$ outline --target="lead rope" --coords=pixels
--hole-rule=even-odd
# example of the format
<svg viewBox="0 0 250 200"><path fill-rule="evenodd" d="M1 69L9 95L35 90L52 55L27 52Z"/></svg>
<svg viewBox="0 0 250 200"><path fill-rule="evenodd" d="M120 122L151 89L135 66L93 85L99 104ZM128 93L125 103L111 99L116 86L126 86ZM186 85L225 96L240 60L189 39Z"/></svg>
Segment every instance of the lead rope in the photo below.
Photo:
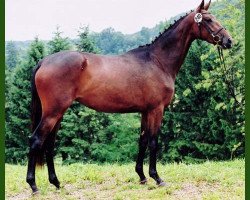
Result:
<svg viewBox="0 0 250 200"><path fill-rule="evenodd" d="M234 98L236 104L237 103L239 106L240 104L236 98L236 96L234 91L234 87L231 82L228 78L226 71L226 67L223 53L223 49L219 46L217 44L217 47L219 55L221 68L223 69L224 76L224 80L228 88L228 90L232 97Z"/></svg>
<svg viewBox="0 0 250 200"><path fill-rule="evenodd" d="M220 61L220 65L224 64L223 65L225 71L226 69L225 62L222 48L221 47L217 45L217 47L219 55Z"/></svg>
<svg viewBox="0 0 250 200"><path fill-rule="evenodd" d="M224 75L224 79L227 85L230 86L229 89L230 92L231 90L231 85L229 80L228 79L226 71L226 67L224 57L222 48L218 45L217 46L218 52L220 61L220 65L223 70Z"/></svg>
<svg viewBox="0 0 250 200"><path fill-rule="evenodd" d="M223 70L224 75L224 79L227 85L229 84L228 77L227 79L226 67L224 57L222 48L218 45L217 44L217 48L219 56L220 61L220 65Z"/></svg>

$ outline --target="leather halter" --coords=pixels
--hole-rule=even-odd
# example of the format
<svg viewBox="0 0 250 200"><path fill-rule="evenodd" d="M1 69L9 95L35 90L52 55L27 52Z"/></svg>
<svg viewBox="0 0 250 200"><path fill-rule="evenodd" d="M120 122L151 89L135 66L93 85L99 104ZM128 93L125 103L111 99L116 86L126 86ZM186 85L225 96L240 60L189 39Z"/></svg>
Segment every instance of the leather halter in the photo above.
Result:
<svg viewBox="0 0 250 200"><path fill-rule="evenodd" d="M202 24L213 38L213 41L216 43L219 56L220 62L220 66L222 67L225 77L225 81L228 86L229 90L229 92L233 94L231 90L232 86L231 85L230 79L229 81L226 75L226 68L225 61L222 48L219 43L221 42L221 45L223 45L222 42L224 36L219 35L220 32L224 29L226 28L222 27L218 30L216 32L212 31L212 30L207 23L207 22L202 20L202 15L201 13L197 13L194 18L194 21L198 24L200 35L200 40L201 38L201 26Z"/></svg>
<svg viewBox="0 0 250 200"><path fill-rule="evenodd" d="M219 35L218 34L225 28L223 27L222 27L217 31L214 33L208 25L207 22L204 21L204 22L200 24L203 25L213 38L214 42L217 44L220 42L222 42L223 36L222 37ZM200 33L201 35L201 32Z"/></svg>

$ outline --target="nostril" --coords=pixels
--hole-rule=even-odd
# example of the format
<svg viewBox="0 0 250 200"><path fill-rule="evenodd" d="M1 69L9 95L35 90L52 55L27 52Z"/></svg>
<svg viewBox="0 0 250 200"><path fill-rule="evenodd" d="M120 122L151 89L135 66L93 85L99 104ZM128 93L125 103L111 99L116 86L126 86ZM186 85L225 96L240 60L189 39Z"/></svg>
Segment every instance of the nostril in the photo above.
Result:
<svg viewBox="0 0 250 200"><path fill-rule="evenodd" d="M231 48L232 46L233 41L232 41L231 37L230 39L229 37L227 42L226 47Z"/></svg>

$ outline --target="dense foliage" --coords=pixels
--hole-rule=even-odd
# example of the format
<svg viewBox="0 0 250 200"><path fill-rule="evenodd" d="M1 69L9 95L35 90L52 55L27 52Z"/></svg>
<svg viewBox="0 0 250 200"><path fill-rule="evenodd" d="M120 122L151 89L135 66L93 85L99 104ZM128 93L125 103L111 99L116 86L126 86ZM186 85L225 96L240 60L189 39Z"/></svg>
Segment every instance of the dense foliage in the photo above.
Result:
<svg viewBox="0 0 250 200"><path fill-rule="evenodd" d="M29 49L27 53L27 60L24 61L10 72L5 75L11 75L6 80L8 81L6 85L8 89L6 96L6 160L9 162L22 162L26 157L27 152L28 148L27 141L28 143L28 137L30 134L30 128L31 124L30 119L30 113L31 91L31 82L32 72L34 67L38 62L41 59L45 56L44 52L45 48L43 43L36 38L31 44Z"/></svg>
<svg viewBox="0 0 250 200"><path fill-rule="evenodd" d="M212 4L211 11L222 24L230 33L234 40L234 47L228 51L224 51L225 66L221 63L215 47L204 42L194 42L177 77L176 84L176 93L171 105L166 109L159 141L160 147L159 156L162 161L184 161L188 162L201 161L209 159L220 160L230 159L244 156L245 137L244 120L245 93L244 86L245 45L244 41L245 35L245 11L244 0L222 0ZM27 139L30 134L30 81L33 69L37 62L47 54L69 49L106 54L119 54L142 44L149 43L157 33L171 21L162 22L152 29L144 28L139 32L131 35L125 35L110 28L106 29L99 33L90 33L88 27L80 27L77 40L62 37L62 32L57 28L52 40L44 43L36 39L29 44L28 50L24 52L25 47L18 51L20 43L6 42L6 92L6 162L21 163L26 162L26 156L28 149ZM99 113L83 106L76 102L66 112L59 131L56 144L57 156L62 159L65 164L78 161L117 162L128 162L135 159L137 154L137 143L139 135L140 119L138 114L112 114Z"/></svg>

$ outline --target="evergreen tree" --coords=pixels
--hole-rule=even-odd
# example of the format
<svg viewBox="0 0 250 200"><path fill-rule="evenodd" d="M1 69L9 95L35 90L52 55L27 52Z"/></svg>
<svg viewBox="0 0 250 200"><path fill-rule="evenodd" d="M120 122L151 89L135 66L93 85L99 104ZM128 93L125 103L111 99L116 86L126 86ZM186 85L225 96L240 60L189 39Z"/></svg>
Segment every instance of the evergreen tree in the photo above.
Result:
<svg viewBox="0 0 250 200"><path fill-rule="evenodd" d="M16 67L18 62L18 51L16 46L14 42L12 41L8 42L7 41L6 48L6 66L10 69L12 69Z"/></svg>
<svg viewBox="0 0 250 200"><path fill-rule="evenodd" d="M87 26L82 26L78 32L78 37L79 37L77 41L76 42L76 46L78 51L84 52L88 52L97 53L100 51L95 47L93 40L90 38L89 33L89 27Z"/></svg>
<svg viewBox="0 0 250 200"><path fill-rule="evenodd" d="M10 83L11 71L6 65L5 70L5 120L8 121L9 121L9 109L10 97L9 99L10 89L11 88Z"/></svg>
<svg viewBox="0 0 250 200"><path fill-rule="evenodd" d="M102 51L102 53L107 54L115 54L123 52L125 50L124 47L124 42L125 42L123 34L120 32L114 32L116 31L112 28L105 28L101 33L97 35L96 40L96 44L97 42L99 47Z"/></svg>
<svg viewBox="0 0 250 200"><path fill-rule="evenodd" d="M44 57L44 44L36 38L31 44L28 53L27 61L25 61L19 66L14 69L11 76L8 100L8 105L6 127L6 161L8 162L21 163L25 161L28 150L28 136L31 135L30 128L31 123L30 116L31 90L31 84L32 72L38 61Z"/></svg>
<svg viewBox="0 0 250 200"><path fill-rule="evenodd" d="M59 27L57 27L55 33L54 31L54 36L51 41L48 42L49 55L50 54L51 54L64 50L69 50L71 47L69 40L66 36L64 39L61 35L64 33L62 32L61 32Z"/></svg>

